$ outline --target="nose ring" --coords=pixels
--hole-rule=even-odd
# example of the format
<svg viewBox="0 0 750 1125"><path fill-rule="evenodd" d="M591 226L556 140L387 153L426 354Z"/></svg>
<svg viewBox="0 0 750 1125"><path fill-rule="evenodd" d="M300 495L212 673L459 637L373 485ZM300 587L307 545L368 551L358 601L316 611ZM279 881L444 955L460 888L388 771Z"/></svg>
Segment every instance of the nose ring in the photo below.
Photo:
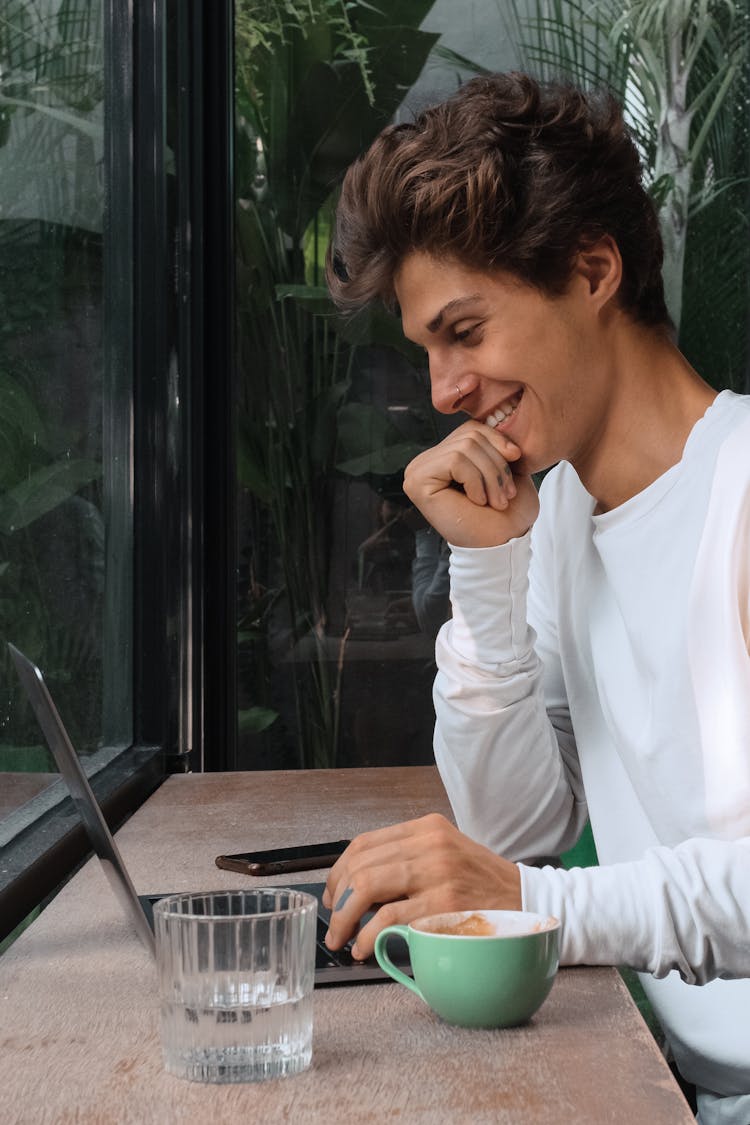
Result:
<svg viewBox="0 0 750 1125"><path fill-rule="evenodd" d="M455 385L459 399L463 397L463 395L459 384Z"/></svg>

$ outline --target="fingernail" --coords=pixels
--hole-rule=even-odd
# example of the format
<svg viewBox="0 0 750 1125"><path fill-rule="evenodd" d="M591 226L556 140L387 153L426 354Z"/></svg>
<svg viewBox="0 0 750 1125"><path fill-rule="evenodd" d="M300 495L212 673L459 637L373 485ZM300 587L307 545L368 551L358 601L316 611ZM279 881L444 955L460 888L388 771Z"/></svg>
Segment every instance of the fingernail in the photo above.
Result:
<svg viewBox="0 0 750 1125"><path fill-rule="evenodd" d="M351 951L352 957L356 960L361 960L364 959L360 957L359 948L357 944L355 944L351 947Z"/></svg>
<svg viewBox="0 0 750 1125"><path fill-rule="evenodd" d="M331 931L330 929L326 932L324 940L326 945L330 945L329 940L331 936Z"/></svg>

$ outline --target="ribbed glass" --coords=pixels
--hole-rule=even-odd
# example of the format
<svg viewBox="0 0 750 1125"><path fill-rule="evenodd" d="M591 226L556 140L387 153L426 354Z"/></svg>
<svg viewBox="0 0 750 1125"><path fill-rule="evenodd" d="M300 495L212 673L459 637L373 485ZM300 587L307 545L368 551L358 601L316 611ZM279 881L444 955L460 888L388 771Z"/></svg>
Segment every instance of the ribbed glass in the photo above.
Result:
<svg viewBox="0 0 750 1125"><path fill-rule="evenodd" d="M267 889L172 895L158 902L154 909L161 1008L162 1042L166 1070L192 1080L221 1083L254 1081L298 1073L309 1066L312 1055L312 995L314 976L317 902L313 896L290 889Z"/></svg>

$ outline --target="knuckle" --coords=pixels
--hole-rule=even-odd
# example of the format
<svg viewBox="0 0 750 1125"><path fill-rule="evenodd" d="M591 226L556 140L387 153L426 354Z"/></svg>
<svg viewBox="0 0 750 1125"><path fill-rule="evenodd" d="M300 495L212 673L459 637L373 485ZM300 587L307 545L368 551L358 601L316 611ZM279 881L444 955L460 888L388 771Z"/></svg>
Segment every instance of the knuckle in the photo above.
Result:
<svg viewBox="0 0 750 1125"><path fill-rule="evenodd" d="M441 831L443 827L448 825L448 821L442 814L435 812L430 812L420 819L420 823L426 828L431 831Z"/></svg>
<svg viewBox="0 0 750 1125"><path fill-rule="evenodd" d="M445 908L446 912L450 912L457 911L463 908L464 904L460 890L455 884L447 883L444 887L442 898L445 904Z"/></svg>
<svg viewBox="0 0 750 1125"><path fill-rule="evenodd" d="M359 834L352 839L347 848L347 852L350 858L359 856L366 846L364 834Z"/></svg>
<svg viewBox="0 0 750 1125"><path fill-rule="evenodd" d="M378 923L384 926L395 924L401 920L402 912L402 905L397 902L390 902L383 905L377 913L377 917Z"/></svg>
<svg viewBox="0 0 750 1125"><path fill-rule="evenodd" d="M370 877L367 870L353 870L348 881L348 886L353 890L353 897L359 899L368 897L370 885Z"/></svg>
<svg viewBox="0 0 750 1125"><path fill-rule="evenodd" d="M424 831L432 838L435 846L440 847L444 846L453 837L455 830L448 820L442 814L436 813L432 813L423 818L422 823Z"/></svg>

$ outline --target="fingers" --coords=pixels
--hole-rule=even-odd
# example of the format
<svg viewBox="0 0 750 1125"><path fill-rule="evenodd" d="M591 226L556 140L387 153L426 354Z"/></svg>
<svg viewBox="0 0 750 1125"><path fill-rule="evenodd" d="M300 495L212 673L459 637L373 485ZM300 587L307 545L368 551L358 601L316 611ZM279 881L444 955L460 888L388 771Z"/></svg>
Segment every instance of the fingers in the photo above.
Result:
<svg viewBox="0 0 750 1125"><path fill-rule="evenodd" d="M330 930L325 941L332 948L340 948L354 933L363 915L375 907L404 898L415 890L419 872L424 870L423 854L435 832L441 832L446 828L455 833L456 829L440 814L431 814L426 817L366 833L355 838L330 871L322 902L331 912Z"/></svg>
<svg viewBox="0 0 750 1125"><path fill-rule="evenodd" d="M523 473L514 474L513 466L522 456L522 450L507 438L484 424L470 419L437 445L419 455L406 467L403 489L414 505L441 536L454 546L485 547L498 545L525 534L538 515L538 497L531 477Z"/></svg>
<svg viewBox="0 0 750 1125"><path fill-rule="evenodd" d="M518 867L462 834L441 815L432 815L358 836L339 859L329 875L323 903L331 909L330 930L325 940L331 949L338 949L357 932L364 915L374 909L373 916L364 920L353 948L354 956L363 960L372 953L376 935L387 925L397 922L409 922L419 917L456 910L489 907L500 909L521 909L520 873Z"/></svg>
<svg viewBox="0 0 750 1125"><path fill-rule="evenodd" d="M469 420L450 434L443 440L448 443L455 439L462 439L472 434L477 440L483 440L489 443L503 457L505 461L513 463L521 458L522 454L520 447L504 434L484 424L473 420Z"/></svg>
<svg viewBox="0 0 750 1125"><path fill-rule="evenodd" d="M439 820L449 826L449 822L438 814L430 814L425 817L392 825L362 833L353 840L331 868L323 896L323 902L327 909L333 909L337 900L334 896L335 888L344 881L345 873L354 868L363 856L371 856L374 849L384 845L395 844L411 835L422 826Z"/></svg>
<svg viewBox="0 0 750 1125"><path fill-rule="evenodd" d="M460 485L468 498L477 506L488 506L503 512L516 494L516 487L510 463L521 455L518 447L501 435L496 435L489 427L473 422L468 422L439 444L416 458L407 468L406 492L413 496L411 489L431 495L455 484Z"/></svg>
<svg viewBox="0 0 750 1125"><path fill-rule="evenodd" d="M352 947L352 955L357 960L365 960L372 956L377 935L387 926L397 924L407 924L423 913L419 908L415 899L405 899L385 904L376 911L359 931L355 942Z"/></svg>
<svg viewBox="0 0 750 1125"><path fill-rule="evenodd" d="M462 487L465 494L471 502L478 506L488 506L498 511L504 511L515 496L517 492L511 469L501 456L490 446L485 448L479 443L465 451L459 450L454 454L450 467L451 479Z"/></svg>
<svg viewBox="0 0 750 1125"><path fill-rule="evenodd" d="M507 454L519 450L500 435L496 435L488 427L473 423L469 423L449 436L439 454L444 459L453 480L462 486L465 493L472 502L480 506L487 505L499 511L505 510L517 491Z"/></svg>

